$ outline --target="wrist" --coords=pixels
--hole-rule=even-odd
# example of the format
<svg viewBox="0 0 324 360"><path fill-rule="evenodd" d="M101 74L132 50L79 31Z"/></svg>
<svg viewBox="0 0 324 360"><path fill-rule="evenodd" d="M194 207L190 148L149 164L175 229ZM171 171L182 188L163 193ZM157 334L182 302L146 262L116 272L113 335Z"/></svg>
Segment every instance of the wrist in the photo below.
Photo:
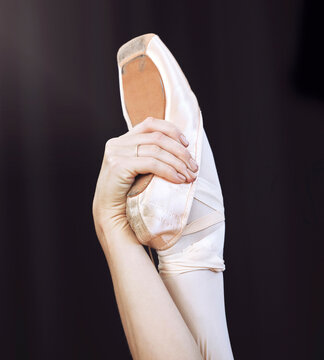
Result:
<svg viewBox="0 0 324 360"><path fill-rule="evenodd" d="M93 219L95 224L96 230L98 229L100 233L106 231L110 232L115 229L121 229L127 227L128 223L127 219L126 214L113 211L105 209L95 208L94 206L93 211Z"/></svg>
<svg viewBox="0 0 324 360"><path fill-rule="evenodd" d="M116 217L114 218L110 218L103 221L99 220L95 223L95 227L98 239L105 253L117 242L121 246L126 243L131 243L141 245L132 229L131 228L126 218L127 217Z"/></svg>

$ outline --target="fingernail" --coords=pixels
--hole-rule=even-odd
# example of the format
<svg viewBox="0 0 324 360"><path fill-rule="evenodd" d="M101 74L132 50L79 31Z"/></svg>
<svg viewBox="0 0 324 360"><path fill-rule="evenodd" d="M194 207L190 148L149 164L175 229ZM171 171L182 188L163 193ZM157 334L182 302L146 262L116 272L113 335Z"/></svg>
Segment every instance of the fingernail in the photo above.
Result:
<svg viewBox="0 0 324 360"><path fill-rule="evenodd" d="M189 144L189 143L183 134L181 134L180 137L180 139L183 144L183 145L188 146Z"/></svg>
<svg viewBox="0 0 324 360"><path fill-rule="evenodd" d="M191 158L190 159L189 161L191 169L194 171L196 171L198 168L198 166L195 160Z"/></svg>
<svg viewBox="0 0 324 360"><path fill-rule="evenodd" d="M178 178L182 181L186 181L186 177L183 175L179 173L177 173Z"/></svg>

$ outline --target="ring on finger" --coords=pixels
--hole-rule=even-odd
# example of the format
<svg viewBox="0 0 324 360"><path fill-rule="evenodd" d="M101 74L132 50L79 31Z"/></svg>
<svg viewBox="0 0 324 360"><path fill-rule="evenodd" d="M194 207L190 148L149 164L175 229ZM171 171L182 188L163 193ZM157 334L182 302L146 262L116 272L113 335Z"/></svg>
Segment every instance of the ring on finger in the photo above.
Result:
<svg viewBox="0 0 324 360"><path fill-rule="evenodd" d="M136 157L139 157L138 153L138 149L140 144L136 144Z"/></svg>

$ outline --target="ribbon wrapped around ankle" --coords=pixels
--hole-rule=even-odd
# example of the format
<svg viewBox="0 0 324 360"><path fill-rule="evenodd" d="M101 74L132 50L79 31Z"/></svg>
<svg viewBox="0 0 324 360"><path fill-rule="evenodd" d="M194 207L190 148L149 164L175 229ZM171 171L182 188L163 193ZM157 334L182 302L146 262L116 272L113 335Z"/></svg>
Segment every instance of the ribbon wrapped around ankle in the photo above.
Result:
<svg viewBox="0 0 324 360"><path fill-rule="evenodd" d="M201 269L210 270L216 272L224 271L225 267L224 260L219 256L217 254L215 247L215 232L212 232L204 238L190 245L181 251L180 252L171 254L166 251L158 251L159 264L158 267L159 272L162 277L193 271Z"/></svg>

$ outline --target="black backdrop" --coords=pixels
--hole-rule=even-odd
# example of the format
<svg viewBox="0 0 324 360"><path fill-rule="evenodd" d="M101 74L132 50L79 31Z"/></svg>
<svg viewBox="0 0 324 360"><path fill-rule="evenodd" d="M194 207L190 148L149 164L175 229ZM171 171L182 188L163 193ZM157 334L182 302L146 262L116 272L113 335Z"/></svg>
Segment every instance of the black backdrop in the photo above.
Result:
<svg viewBox="0 0 324 360"><path fill-rule="evenodd" d="M198 98L204 118L204 125L213 150L223 191L227 220L225 248L225 285L227 318L235 359L323 359L324 353L322 344L323 328L323 296L321 290L323 279L323 187L324 165L323 136L324 105L323 44L323 12L317 2L256 0L216 1L80 1L30 1L0 0L0 223L0 323L1 359L128 359L129 353L118 314L108 268L94 231L91 209L92 199L106 141L127 131L120 105L116 52L121 45L133 37L150 32L157 33L177 59Z"/></svg>

